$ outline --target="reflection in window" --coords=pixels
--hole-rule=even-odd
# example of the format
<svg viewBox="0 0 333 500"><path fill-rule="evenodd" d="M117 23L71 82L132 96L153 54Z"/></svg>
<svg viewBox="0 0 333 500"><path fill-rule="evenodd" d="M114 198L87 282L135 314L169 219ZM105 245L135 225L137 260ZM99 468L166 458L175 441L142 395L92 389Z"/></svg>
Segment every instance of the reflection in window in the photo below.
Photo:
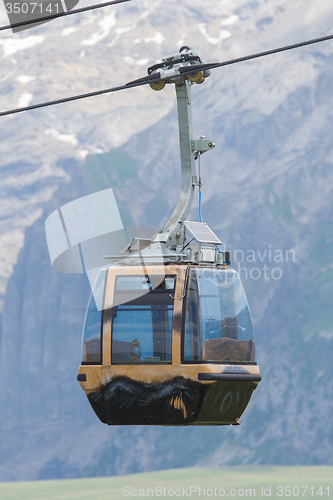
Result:
<svg viewBox="0 0 333 500"><path fill-rule="evenodd" d="M102 306L104 291L104 286L106 273L106 269L104 269L99 272L89 300L88 306L85 319L83 333L83 346L82 363L102 364L102 344L101 340L102 330Z"/></svg>
<svg viewBox="0 0 333 500"><path fill-rule="evenodd" d="M189 270L186 304L185 339L183 346L183 361L194 362L254 362L254 340L253 327L246 297L241 283L237 273L232 270L205 268L193 268Z"/></svg>
<svg viewBox="0 0 333 500"><path fill-rule="evenodd" d="M165 363L171 363L173 300L175 285L175 276L120 276L116 278L115 291L115 303L120 305L113 307L112 328L112 364Z"/></svg>

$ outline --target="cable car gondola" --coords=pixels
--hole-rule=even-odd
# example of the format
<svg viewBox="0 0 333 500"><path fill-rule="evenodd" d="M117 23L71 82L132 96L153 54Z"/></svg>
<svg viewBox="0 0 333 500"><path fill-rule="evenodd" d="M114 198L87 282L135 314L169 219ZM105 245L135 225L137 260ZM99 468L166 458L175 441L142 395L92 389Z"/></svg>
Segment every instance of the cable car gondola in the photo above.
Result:
<svg viewBox="0 0 333 500"><path fill-rule="evenodd" d="M203 137L193 140L191 109L191 84L203 82L210 73L209 69L193 73L193 65L203 63L196 52L183 46L179 53L162 59L162 63L148 68L148 75L159 74L160 81L149 85L155 90L162 90L166 83L175 84L177 98L182 175L180 196L174 212L163 230L158 231L150 238L133 238L130 244L119 254L105 257L112 260L112 266L100 270L89 301L84 325L82 362L79 368L78 380L98 418L105 423L111 425L224 425L237 424L261 378L255 358L255 347L252 322L246 297L237 272L229 267L229 254L219 250L220 241L205 223L186 220L191 207L195 185L201 187L201 179L196 176L195 161L200 155L214 147L213 142ZM185 67L190 67L192 73L186 74Z"/></svg>

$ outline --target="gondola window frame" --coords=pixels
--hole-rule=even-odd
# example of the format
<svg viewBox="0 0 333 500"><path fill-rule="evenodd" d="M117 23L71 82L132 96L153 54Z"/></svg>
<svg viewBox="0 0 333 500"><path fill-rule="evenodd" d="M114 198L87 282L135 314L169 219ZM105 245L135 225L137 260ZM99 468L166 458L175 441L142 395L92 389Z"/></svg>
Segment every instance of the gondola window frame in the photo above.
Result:
<svg viewBox="0 0 333 500"><path fill-rule="evenodd" d="M191 272L193 270L209 270L213 271L219 270L224 271L224 268L218 268L211 266L188 266L185 279L185 291L182 312L181 344L181 364L200 364L239 365L257 365L255 358L255 342L253 330L252 331L252 336L248 339L253 341L253 360L249 361L241 360L242 361L232 360L213 360L191 359L185 359L186 350L188 319L188 307L190 290ZM201 303L200 298L197 302L197 317L201 322L201 316L200 311ZM238 273L234 270L226 269L226 272L232 272L236 274L242 286ZM246 296L244 292L244 296L246 300ZM201 330L201 325L199 325ZM250 315L249 309L248 311ZM237 320L238 315L236 317Z"/></svg>
<svg viewBox="0 0 333 500"><path fill-rule="evenodd" d="M134 366L141 365L147 366L152 365L172 365L173 332L174 312L174 299L172 296L175 292L178 277L176 273L172 273L163 275L163 282L168 278L173 278L173 288L164 289L158 290L157 286L142 296L148 298L150 293L155 294L169 294L172 299L172 304L148 304L144 305L136 304L137 310L126 307L127 302L122 305L116 305L111 308L111 365L115 366L120 365L130 365ZM114 335L115 331L114 324L114 320L120 312L128 311L129 312L142 312L146 311L150 313L150 319L149 324L151 327L151 343L154 355L145 357L143 360L134 359L137 357L132 355L132 345L130 354L128 351L127 355L131 354L131 359L115 360L114 341ZM156 340L154 331L157 325L154 325L153 317L154 307L161 307L160 314L163 316L167 315L167 321L163 321L164 331L167 322L168 335L168 359L159 359L154 354L155 352ZM146 277L149 281L150 278L157 278L161 275L157 274L143 275L138 273L125 275L121 274L115 276L114 287L114 298L116 293L117 281L120 278L139 278L141 279ZM135 349L138 350L138 339L136 338L131 341L135 343ZM125 308L119 310L123 305ZM167 351L164 349L163 354ZM144 306L148 309L143 309ZM139 309L141 305L142 309Z"/></svg>

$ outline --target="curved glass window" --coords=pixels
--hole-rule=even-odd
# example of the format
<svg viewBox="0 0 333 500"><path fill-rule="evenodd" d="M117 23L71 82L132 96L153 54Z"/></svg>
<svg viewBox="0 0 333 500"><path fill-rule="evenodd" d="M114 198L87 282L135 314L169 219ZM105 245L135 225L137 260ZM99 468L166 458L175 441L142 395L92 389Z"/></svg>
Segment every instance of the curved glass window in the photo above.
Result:
<svg viewBox="0 0 333 500"><path fill-rule="evenodd" d="M172 356L172 324L174 295L176 276L118 276L116 280L114 302L121 305L113 306L112 325L112 347L111 352L112 364L171 364Z"/></svg>
<svg viewBox="0 0 333 500"><path fill-rule="evenodd" d="M254 333L252 321L245 293L237 272L233 270L210 268L190 268L187 283L187 293L185 303L185 322L183 334L183 362L243 363L255 361Z"/></svg>
<svg viewBox="0 0 333 500"><path fill-rule="evenodd" d="M97 276L88 304L83 331L83 344L82 363L95 364L102 364L102 307L104 294L106 271L106 269L102 269Z"/></svg>

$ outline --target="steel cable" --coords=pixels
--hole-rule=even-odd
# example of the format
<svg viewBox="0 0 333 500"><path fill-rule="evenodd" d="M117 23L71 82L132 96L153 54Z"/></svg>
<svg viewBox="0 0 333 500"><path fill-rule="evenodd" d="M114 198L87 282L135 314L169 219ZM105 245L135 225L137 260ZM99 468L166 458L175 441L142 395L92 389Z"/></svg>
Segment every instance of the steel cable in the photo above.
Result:
<svg viewBox="0 0 333 500"><path fill-rule="evenodd" d="M0 31L2 31L19 27L31 24L38 23L45 21L75 14L97 9L106 7L112 5L127 2L132 0L112 0L107 2L88 6L61 13L53 14L46 16L20 22L2 26L0 26Z"/></svg>
<svg viewBox="0 0 333 500"><path fill-rule="evenodd" d="M0 112L0 116L4 116L40 108L63 103L86 98L135 87L151 83L159 82L161 79L160 73L155 73L133 81L121 86L100 90L78 95L37 104L21 108ZM192 74L207 69L212 69L237 63L289 50L333 39L333 35L329 35L324 37L314 39L283 47L274 49L223 62L219 63L209 63L192 66L193 69L186 67L180 67L179 70L180 74ZM116 0L116 2L123 1L129 1L127 0Z"/></svg>

